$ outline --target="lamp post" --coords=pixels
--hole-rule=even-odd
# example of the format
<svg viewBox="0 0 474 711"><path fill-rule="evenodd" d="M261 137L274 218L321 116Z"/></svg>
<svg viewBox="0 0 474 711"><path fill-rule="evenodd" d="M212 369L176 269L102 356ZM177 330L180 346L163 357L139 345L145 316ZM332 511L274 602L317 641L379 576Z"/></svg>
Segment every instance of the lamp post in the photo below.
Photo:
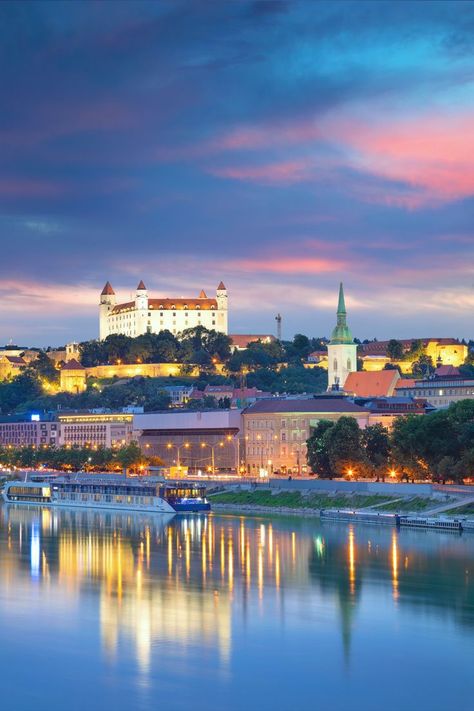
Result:
<svg viewBox="0 0 474 711"><path fill-rule="evenodd" d="M189 449L191 445L189 445L191 444L187 442L181 445L178 445L171 443L166 444L167 449L171 449L175 447L177 451L177 466L179 471L181 468L181 462L180 455L181 449Z"/></svg>
<svg viewBox="0 0 474 711"><path fill-rule="evenodd" d="M218 447L222 447L224 446L224 442L220 442L216 444L212 445L208 443L202 442L201 445L202 448L209 447L211 450L211 466L212 474L214 474L215 470L215 448Z"/></svg>

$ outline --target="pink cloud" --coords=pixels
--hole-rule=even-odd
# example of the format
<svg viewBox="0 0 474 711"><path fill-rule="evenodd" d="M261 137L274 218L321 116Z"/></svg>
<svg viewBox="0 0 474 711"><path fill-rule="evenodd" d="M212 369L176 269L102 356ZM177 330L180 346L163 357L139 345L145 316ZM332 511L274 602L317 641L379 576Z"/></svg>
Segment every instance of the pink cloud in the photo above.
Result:
<svg viewBox="0 0 474 711"><path fill-rule="evenodd" d="M54 182L38 180L6 179L0 179L0 197L12 198L37 197L49 198L58 196L64 194L66 190L65 186Z"/></svg>
<svg viewBox="0 0 474 711"><path fill-rule="evenodd" d="M232 166L217 168L211 168L207 171L214 176L236 180L253 182L265 184L293 184L307 181L311 176L311 172L310 167L307 161L298 160L268 163L262 165Z"/></svg>
<svg viewBox="0 0 474 711"><path fill-rule="evenodd" d="M402 182L415 190L411 193L386 190L384 194L376 197L390 204L400 204L415 208L432 201L450 201L474 194L474 134L472 130L474 111L458 115L428 115L386 122L375 125L352 121L334 122L328 133L335 140L346 145L352 154L349 160L357 168L388 179Z"/></svg>
<svg viewBox="0 0 474 711"><path fill-rule="evenodd" d="M252 272L271 272L281 274L314 274L330 272L339 272L347 266L342 260L327 258L301 258L289 256L280 256L282 257L269 258L263 257L252 259L238 260L232 261L232 267L235 269Z"/></svg>

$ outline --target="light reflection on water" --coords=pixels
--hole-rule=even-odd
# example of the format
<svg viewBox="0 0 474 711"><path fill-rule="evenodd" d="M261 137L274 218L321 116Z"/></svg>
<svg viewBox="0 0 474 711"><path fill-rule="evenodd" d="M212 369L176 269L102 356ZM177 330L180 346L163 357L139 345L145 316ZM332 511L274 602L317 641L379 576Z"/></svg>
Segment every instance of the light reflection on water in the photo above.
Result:
<svg viewBox="0 0 474 711"><path fill-rule="evenodd" d="M3 695L14 709L127 709L131 708L258 709L326 708L339 709L434 709L469 708L474 688L469 668L474 636L474 537L378 528L293 519L199 516L151 517L103 512L5 506L0 509L0 667L3 673ZM417 694L423 693L423 702L413 703Z"/></svg>

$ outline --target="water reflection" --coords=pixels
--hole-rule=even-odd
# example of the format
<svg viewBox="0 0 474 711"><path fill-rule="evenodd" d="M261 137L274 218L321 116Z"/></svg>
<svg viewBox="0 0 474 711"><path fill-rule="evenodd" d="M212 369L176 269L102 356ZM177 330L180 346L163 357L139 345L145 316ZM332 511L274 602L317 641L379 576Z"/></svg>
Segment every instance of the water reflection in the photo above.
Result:
<svg viewBox="0 0 474 711"><path fill-rule="evenodd" d="M347 666L351 664L354 622L365 595L368 601L383 601L386 610L422 610L426 615L447 617L471 631L474 621L474 538L439 533L358 527L297 520L248 519L243 517L150 517L106 512L38 509L31 507L0 507L0 585L8 598L24 583L54 591L65 601L76 601L84 595L94 595L103 656L112 664L120 655L123 644L130 650L144 679L153 675L153 660L171 645L176 658L186 659L195 649L216 651L221 669L232 668L233 644L256 614L266 616L266 626L285 625L290 618L299 629L316 631L334 610L339 639Z"/></svg>

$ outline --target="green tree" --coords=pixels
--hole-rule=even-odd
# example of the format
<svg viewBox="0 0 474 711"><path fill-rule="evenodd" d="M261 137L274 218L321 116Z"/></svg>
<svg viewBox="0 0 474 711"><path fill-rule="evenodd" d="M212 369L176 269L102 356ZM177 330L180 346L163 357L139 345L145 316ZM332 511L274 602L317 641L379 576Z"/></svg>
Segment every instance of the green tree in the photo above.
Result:
<svg viewBox="0 0 474 711"><path fill-rule="evenodd" d="M401 360L404 354L403 345L401 342L395 339L390 339L390 340L387 346L387 353L389 357L393 360Z"/></svg>
<svg viewBox="0 0 474 711"><path fill-rule="evenodd" d="M362 429L361 439L365 454L365 458L371 470L379 477L384 478L387 470L391 451L389 432L382 424L378 423Z"/></svg>
<svg viewBox="0 0 474 711"><path fill-rule="evenodd" d="M307 441L307 461L311 470L321 478L333 478L334 474L331 465L328 450L328 434L333 428L335 423L327 420L320 420L315 427L311 429L311 434Z"/></svg>
<svg viewBox="0 0 474 711"><path fill-rule="evenodd" d="M327 434L327 450L331 469L336 476L348 475L351 471L355 477L365 473L365 454L362 442L362 437L360 428L356 419L349 416L343 416L338 419L333 428L330 429Z"/></svg>

